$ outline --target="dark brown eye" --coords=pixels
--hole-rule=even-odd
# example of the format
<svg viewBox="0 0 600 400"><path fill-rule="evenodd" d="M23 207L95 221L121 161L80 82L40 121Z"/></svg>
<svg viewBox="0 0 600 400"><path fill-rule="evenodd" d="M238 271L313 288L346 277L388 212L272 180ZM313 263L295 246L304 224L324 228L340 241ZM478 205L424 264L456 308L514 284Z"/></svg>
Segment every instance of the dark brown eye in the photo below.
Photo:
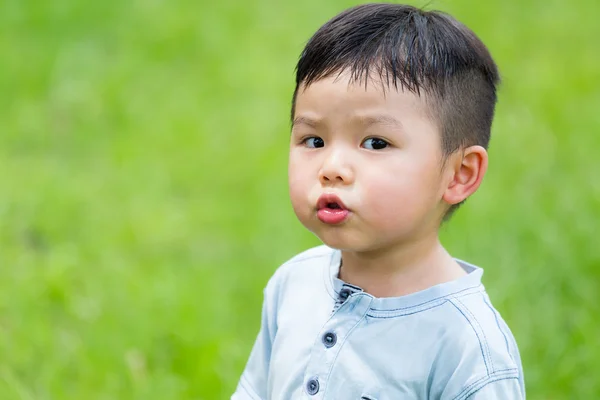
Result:
<svg viewBox="0 0 600 400"><path fill-rule="evenodd" d="M363 142L362 146L367 149L374 150L378 150L386 148L389 144L385 140L377 138L368 138Z"/></svg>
<svg viewBox="0 0 600 400"><path fill-rule="evenodd" d="M324 142L322 138L316 137L311 137L304 139L304 143L307 147L312 148L319 148L324 147Z"/></svg>

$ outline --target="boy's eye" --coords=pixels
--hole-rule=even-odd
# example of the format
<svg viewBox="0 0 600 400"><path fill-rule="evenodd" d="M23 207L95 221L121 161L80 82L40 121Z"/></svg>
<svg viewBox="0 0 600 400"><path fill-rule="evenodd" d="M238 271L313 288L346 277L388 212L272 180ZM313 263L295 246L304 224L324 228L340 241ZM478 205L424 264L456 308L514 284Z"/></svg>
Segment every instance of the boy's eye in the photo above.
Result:
<svg viewBox="0 0 600 400"><path fill-rule="evenodd" d="M304 139L304 143L307 147L312 148L319 148L324 147L324 142L322 138L316 137L311 137Z"/></svg>
<svg viewBox="0 0 600 400"><path fill-rule="evenodd" d="M377 138L368 138L363 142L362 146L367 149L374 150L378 150L386 148L389 144L385 140Z"/></svg>

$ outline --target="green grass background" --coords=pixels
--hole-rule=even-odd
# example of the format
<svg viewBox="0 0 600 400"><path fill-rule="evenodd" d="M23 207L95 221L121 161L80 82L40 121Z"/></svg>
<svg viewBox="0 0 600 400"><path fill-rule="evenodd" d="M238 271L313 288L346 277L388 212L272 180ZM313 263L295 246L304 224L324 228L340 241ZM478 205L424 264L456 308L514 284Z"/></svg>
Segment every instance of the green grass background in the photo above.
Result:
<svg viewBox="0 0 600 400"><path fill-rule="evenodd" d="M279 2L273 0L165 1L1 0L0 5L0 399L226 399L234 389L258 329L263 286L278 265L296 253L319 243L294 218L287 195L286 174L289 108L295 62L306 40L328 18L357 2L343 0ZM484 281L494 303L511 327L521 348L529 399L600 399L600 245L597 238L600 215L600 2L544 0L434 1L428 7L449 11L473 29L487 43L502 70L503 80L490 152L491 166L483 187L443 230L443 241L454 255L485 267Z"/></svg>

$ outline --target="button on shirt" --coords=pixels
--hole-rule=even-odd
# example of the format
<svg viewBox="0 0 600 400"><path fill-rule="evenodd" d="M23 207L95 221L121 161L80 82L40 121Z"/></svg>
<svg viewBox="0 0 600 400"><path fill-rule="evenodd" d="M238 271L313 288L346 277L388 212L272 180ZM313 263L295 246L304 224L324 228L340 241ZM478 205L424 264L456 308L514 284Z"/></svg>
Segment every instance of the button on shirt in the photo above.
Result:
<svg viewBox="0 0 600 400"><path fill-rule="evenodd" d="M265 289L261 328L232 400L283 399L387 399L508 400L525 398L523 375L517 345L508 327L492 305L481 282L483 270L465 262L457 260L467 274L457 280L432 287L420 292L396 298L376 298L337 278L342 254L324 245L296 256L277 270Z"/></svg>

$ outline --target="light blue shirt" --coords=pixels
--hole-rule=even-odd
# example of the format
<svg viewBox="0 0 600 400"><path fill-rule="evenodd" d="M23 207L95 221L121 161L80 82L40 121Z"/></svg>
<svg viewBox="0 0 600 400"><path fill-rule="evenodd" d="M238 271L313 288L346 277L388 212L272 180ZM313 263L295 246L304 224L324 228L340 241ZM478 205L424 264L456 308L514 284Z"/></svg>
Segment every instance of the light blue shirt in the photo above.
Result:
<svg viewBox="0 0 600 400"><path fill-rule="evenodd" d="M261 329L232 400L334 399L339 400L358 399L374 400L423 399L464 400L525 399L522 368L516 343L508 327L492 305L481 281L483 270L457 259L467 274L457 280L432 287L417 293L395 298L376 298L338 279L341 252L322 245L298 255L279 268L265 288Z"/></svg>

